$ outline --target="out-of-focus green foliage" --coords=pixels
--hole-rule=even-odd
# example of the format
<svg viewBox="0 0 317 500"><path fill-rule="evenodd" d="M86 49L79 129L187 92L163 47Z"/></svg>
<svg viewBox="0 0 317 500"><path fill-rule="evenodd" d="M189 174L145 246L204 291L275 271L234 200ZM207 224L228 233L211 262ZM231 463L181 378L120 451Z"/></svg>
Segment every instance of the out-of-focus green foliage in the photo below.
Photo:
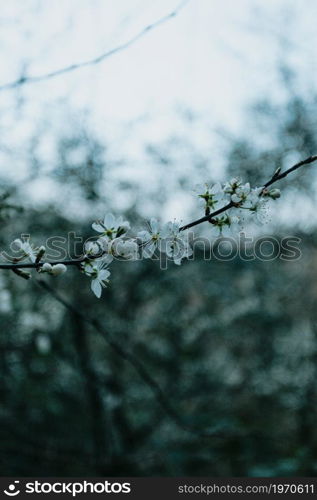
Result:
<svg viewBox="0 0 317 500"><path fill-rule="evenodd" d="M60 279L45 277L58 292L80 311L96 317L121 345L144 363L184 421L202 430L216 427L228 435L222 439L204 438L186 432L169 419L137 373L113 352L96 331L31 282L25 282L12 273L2 272L0 278L0 414L1 470L3 475L69 476L110 475L221 475L234 476L315 475L317 471L316 390L317 348L317 255L316 234L296 233L301 239L301 260L289 262L278 259L268 262L256 260L204 261L198 251L194 260L162 271L157 262L115 263L112 267L112 283L99 302L89 290L89 280L72 268ZM298 98L292 98L287 107L277 113L268 106L257 109L255 117L265 119L269 130L274 125L279 135L272 134L272 147L262 151L247 137L233 143L228 158L228 173L240 174L253 183L266 179L290 151L303 157L317 151L316 129L309 120L317 113ZM81 191L82 197L91 203L100 196L97 188L101 173L100 147L92 140L83 139L78 135L74 141L63 139L60 143L60 161L54 175L63 183L74 183ZM4 221L1 242L3 247L22 232L30 232L35 241L42 243L48 235L66 236L67 232L75 230L85 236L89 235L90 215L79 222L58 207L43 206L39 212L29 208L21 215ZM72 147L88 145L83 163L69 159ZM138 225L140 216L132 204L127 216ZM111 209L110 201L104 201L103 210ZM306 184L313 178L306 172ZM277 237L285 235L280 227Z"/></svg>

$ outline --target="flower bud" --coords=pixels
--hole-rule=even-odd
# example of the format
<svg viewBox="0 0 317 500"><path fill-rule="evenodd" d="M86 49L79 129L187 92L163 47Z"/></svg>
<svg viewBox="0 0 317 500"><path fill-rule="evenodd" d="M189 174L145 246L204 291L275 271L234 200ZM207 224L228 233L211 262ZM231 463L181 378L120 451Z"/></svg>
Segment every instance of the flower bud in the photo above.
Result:
<svg viewBox="0 0 317 500"><path fill-rule="evenodd" d="M41 271L44 272L51 272L52 270L52 266L51 264L46 262L46 264L45 262L41 268Z"/></svg>
<svg viewBox="0 0 317 500"><path fill-rule="evenodd" d="M20 250L21 249L23 244L21 240L22 239L15 239L12 244L14 247L15 248L18 250Z"/></svg>
<svg viewBox="0 0 317 500"><path fill-rule="evenodd" d="M39 263L42 258L44 255L46 250L44 246L41 246L39 249L39 250L36 257L36 263Z"/></svg>
<svg viewBox="0 0 317 500"><path fill-rule="evenodd" d="M51 274L55 276L61 275L67 271L67 267L63 264L61 263L59 264L53 265L51 270Z"/></svg>
<svg viewBox="0 0 317 500"><path fill-rule="evenodd" d="M270 190L268 194L269 197L273 199L276 199L280 198L281 194L280 190L275 188L271 190Z"/></svg>
<svg viewBox="0 0 317 500"><path fill-rule="evenodd" d="M122 258L129 260L137 260L138 258L138 245L135 241L131 240L123 240L119 238L115 238L111 243L111 253L117 257Z"/></svg>
<svg viewBox="0 0 317 500"><path fill-rule="evenodd" d="M98 242L96 242L89 241L85 243L85 251L87 255L92 255L94 256L99 254L102 253L102 249L100 244Z"/></svg>

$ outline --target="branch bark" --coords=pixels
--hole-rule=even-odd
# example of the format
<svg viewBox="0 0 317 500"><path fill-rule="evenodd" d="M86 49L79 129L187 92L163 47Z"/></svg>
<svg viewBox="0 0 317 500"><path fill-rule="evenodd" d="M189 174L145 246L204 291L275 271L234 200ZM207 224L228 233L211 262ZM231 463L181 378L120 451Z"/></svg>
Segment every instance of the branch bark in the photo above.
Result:
<svg viewBox="0 0 317 500"><path fill-rule="evenodd" d="M277 174L276 173L263 185L262 194L266 188L277 182L303 166L308 165L316 161L317 161L317 155L313 155L297 163L285 171ZM210 222L213 218L235 206L235 203L229 202L227 205L211 213L180 227L180 231L186 230L205 222ZM40 262L38 263L22 263L0 264L0 269L14 270L15 269L33 269L31 268L39 269L43 266L44 262ZM79 267L87 258L83 255L81 258L61 261L48 262L53 265L61 263L67 266L75 266Z"/></svg>

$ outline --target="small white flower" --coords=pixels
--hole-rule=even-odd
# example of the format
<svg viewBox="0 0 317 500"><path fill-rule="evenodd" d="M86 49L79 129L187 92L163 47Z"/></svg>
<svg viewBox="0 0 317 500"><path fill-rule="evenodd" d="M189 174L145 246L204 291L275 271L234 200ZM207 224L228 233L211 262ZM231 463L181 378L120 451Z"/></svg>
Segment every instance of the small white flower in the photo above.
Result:
<svg viewBox="0 0 317 500"><path fill-rule="evenodd" d="M20 239L15 239L13 243L16 248L24 253L25 257L28 257L31 261L31 262L35 263L38 251L35 247L32 246L28 240L27 241L23 241Z"/></svg>
<svg viewBox="0 0 317 500"><path fill-rule="evenodd" d="M224 192L228 194L233 195L236 191L242 184L242 180L239 178L232 178L229 182L225 183L224 188Z"/></svg>
<svg viewBox="0 0 317 500"><path fill-rule="evenodd" d="M260 225L265 224L268 220L269 211L268 208L268 200L263 199L259 199L257 203L250 209L251 212L253 217L252 218L254 222L258 225Z"/></svg>
<svg viewBox="0 0 317 500"><path fill-rule="evenodd" d="M222 236L223 237L228 237L233 235L231 234L237 233L241 230L240 225L241 221L239 217L235 216L230 216L226 214L226 215L220 217L214 218L215 223L213 225L211 229L211 235L218 237Z"/></svg>
<svg viewBox="0 0 317 500"><path fill-rule="evenodd" d="M111 242L110 251L114 257L123 258L127 260L138 260L138 249L139 249L138 245L134 240L130 239L125 240L121 238L117 238Z"/></svg>
<svg viewBox="0 0 317 500"><path fill-rule="evenodd" d="M109 265L102 260L93 261L83 263L83 269L86 275L92 278L91 285L91 289L98 299L100 298L102 293L102 288L107 286L106 285L109 281L108 279L110 275L110 271L105 266Z"/></svg>
<svg viewBox="0 0 317 500"><path fill-rule="evenodd" d="M165 253L168 257L172 258L175 264L180 265L183 258L187 258L191 256L193 252L190 246L188 236L188 231L179 231L180 223L176 222L177 221L172 222L170 221L164 225L161 232L162 238L160 245L160 250Z"/></svg>
<svg viewBox="0 0 317 500"><path fill-rule="evenodd" d="M238 186L235 190L233 194L231 195L231 199L234 203L238 203L238 204L246 202L247 199L251 191L250 185L251 184L247 183L246 184Z"/></svg>
<svg viewBox="0 0 317 500"><path fill-rule="evenodd" d="M123 235L130 229L130 225L128 221L124 221L121 216L117 218L111 213L105 215L103 222L99 221L92 224L92 228L98 232L102 234L112 240L117 237L119 237Z"/></svg>
<svg viewBox="0 0 317 500"><path fill-rule="evenodd" d="M206 184L201 185L197 185L195 190L200 200L202 206L206 209L212 210L217 209L222 207L226 201L224 192L222 187L220 183L217 183L213 185Z"/></svg>
<svg viewBox="0 0 317 500"><path fill-rule="evenodd" d="M252 189L250 194L246 202L243 206L243 208L247 209L251 212L253 221L258 225L264 224L268 219L268 204L269 200L268 197L262 195L263 191L262 187Z"/></svg>
<svg viewBox="0 0 317 500"><path fill-rule="evenodd" d="M67 271L67 267L64 264L60 263L59 264L53 265L51 270L51 274L54 276L58 276L66 272Z"/></svg>
<svg viewBox="0 0 317 500"><path fill-rule="evenodd" d="M138 238L142 241L142 254L144 258L151 258L156 250L160 245L161 235L158 222L156 219L152 218L149 224L149 230L144 230L137 233Z"/></svg>
<svg viewBox="0 0 317 500"><path fill-rule="evenodd" d="M95 241L89 241L85 243L84 247L85 251L85 255L90 256L94 256L101 255L103 252L104 251L102 242L99 242L99 240Z"/></svg>
<svg viewBox="0 0 317 500"><path fill-rule="evenodd" d="M258 203L260 201L264 199L261 195L263 188L259 187L256 187L251 190L247 200L247 203L243 206L247 208L249 207L252 207Z"/></svg>

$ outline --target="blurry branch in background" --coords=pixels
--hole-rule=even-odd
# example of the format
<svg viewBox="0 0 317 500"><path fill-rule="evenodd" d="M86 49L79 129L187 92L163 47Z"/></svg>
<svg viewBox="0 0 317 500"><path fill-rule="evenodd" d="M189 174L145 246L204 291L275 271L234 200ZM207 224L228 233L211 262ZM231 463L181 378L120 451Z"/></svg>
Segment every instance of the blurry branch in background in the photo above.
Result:
<svg viewBox="0 0 317 500"><path fill-rule="evenodd" d="M0 190L0 221L3 221L10 218L11 214L14 214L23 212L23 207L19 205L10 202L10 199L12 195L13 194L11 189L7 189L1 192Z"/></svg>
<svg viewBox="0 0 317 500"><path fill-rule="evenodd" d="M103 53L96 57L79 63L75 63L70 65L48 73L36 76L22 76L16 80L0 86L0 91L9 90L30 83L35 83L60 76L64 74L72 72L88 66L93 66L103 62L106 59L119 52L123 51L133 45L145 35L176 16L185 6L191 0L183 0L173 11L154 22L148 25L130 39L122 44Z"/></svg>
<svg viewBox="0 0 317 500"><path fill-rule="evenodd" d="M150 374L141 361L134 355L113 339L111 334L105 329L100 324L97 320L89 316L85 313L80 312L75 306L67 301L46 282L41 280L36 280L36 284L46 291L68 310L72 315L77 317L85 323L93 327L102 337L111 349L120 357L131 365L139 375L144 382L151 390L156 400L169 418L180 428L185 431L201 438L229 438L231 433L227 430L225 431L213 430L205 430L198 429L186 423L180 415L175 411L166 395L158 384Z"/></svg>
<svg viewBox="0 0 317 500"><path fill-rule="evenodd" d="M20 269L30 269L34 268L39 271L43 265L48 264L53 265L62 264L65 266L77 266L80 270L80 266L87 261L87 256L84 255L77 259L48 262L44 262L37 260L34 262L22 263L0 264L0 269L12 270L15 272ZM283 172L280 172L280 168L276 169L272 176L264 185L260 193L260 196L265 195L266 189L274 183L284 178L288 175L301 167L312 163L317 160L317 155L314 155L302 160ZM180 232L205 222L213 222L214 217L234 207L238 208L240 206L231 200L228 204L217 210L179 228ZM102 254L97 254L94 256L90 256L88 260L98 259L104 255Z"/></svg>

